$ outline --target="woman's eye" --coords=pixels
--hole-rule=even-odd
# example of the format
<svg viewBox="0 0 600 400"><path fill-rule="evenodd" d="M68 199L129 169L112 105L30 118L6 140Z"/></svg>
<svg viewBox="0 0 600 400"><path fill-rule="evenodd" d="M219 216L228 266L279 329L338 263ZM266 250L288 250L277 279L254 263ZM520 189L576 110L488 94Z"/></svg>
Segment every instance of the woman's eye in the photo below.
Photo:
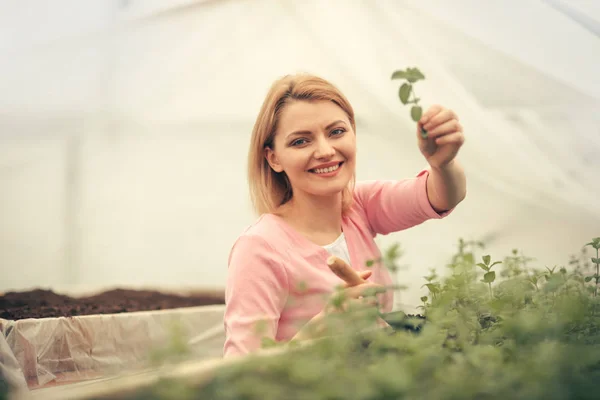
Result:
<svg viewBox="0 0 600 400"><path fill-rule="evenodd" d="M332 131L331 132L332 135L338 136L344 133L345 131L345 130L341 128L337 128L339 129L336 129Z"/></svg>
<svg viewBox="0 0 600 400"><path fill-rule="evenodd" d="M291 146L300 146L305 144L306 143L306 139L299 138L301 139L297 139L291 142Z"/></svg>

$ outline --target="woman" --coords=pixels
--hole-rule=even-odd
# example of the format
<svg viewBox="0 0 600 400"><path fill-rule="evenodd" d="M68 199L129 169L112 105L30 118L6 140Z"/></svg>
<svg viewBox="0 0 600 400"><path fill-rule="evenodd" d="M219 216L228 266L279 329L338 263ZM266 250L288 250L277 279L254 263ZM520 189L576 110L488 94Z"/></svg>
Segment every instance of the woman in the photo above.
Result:
<svg viewBox="0 0 600 400"><path fill-rule="evenodd" d="M342 282L326 265L329 256L336 255L350 264L368 283L346 289L346 297L359 298L366 288L392 285L392 281L388 271L378 265L368 268L367 261L380 258L380 253L374 241L375 236L409 228L430 219L445 217L466 195L465 174L455 157L464 140L462 129L453 111L435 105L426 111L417 125L418 146L430 167L411 179L355 183L356 143L354 112L347 99L330 83L318 77L309 75L285 76L273 84L262 106L253 129L248 162L248 176L251 196L255 210L261 216L236 241L230 253L226 291L226 305L224 322L226 333L224 356L246 354L260 348L263 338L278 341L288 341L299 334L300 328L313 324L323 316L328 297ZM391 311L394 292L388 291L383 295L382 312ZM427 138L422 138L418 132L423 128L428 132Z"/></svg>

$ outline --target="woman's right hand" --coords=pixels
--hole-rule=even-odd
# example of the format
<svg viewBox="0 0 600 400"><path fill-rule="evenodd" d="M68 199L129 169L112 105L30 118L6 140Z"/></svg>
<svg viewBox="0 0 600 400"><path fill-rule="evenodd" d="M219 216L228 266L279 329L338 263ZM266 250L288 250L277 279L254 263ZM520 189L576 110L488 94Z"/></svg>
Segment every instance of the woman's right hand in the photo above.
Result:
<svg viewBox="0 0 600 400"><path fill-rule="evenodd" d="M311 339L319 336L323 329L323 320L328 313L344 311L349 307L373 307L378 304L373 296L365 297L370 290L375 290L383 288L383 286L375 283L367 282L354 286L350 286L346 283L342 286L341 290L338 290L332 294L324 309L307 322L293 338L292 340L300 340ZM367 280L372 275L372 271L363 271L358 273L363 280ZM341 307L336 307L331 305L336 303L336 297L340 299Z"/></svg>
<svg viewBox="0 0 600 400"><path fill-rule="evenodd" d="M356 305L373 306L377 305L375 297L370 295L369 291L375 291L373 290L383 289L382 285L369 282L365 282L357 285L351 285L347 283L342 285L342 290L339 290L333 293L329 302L330 305L336 303L336 298L341 299L342 310L346 310L349 305ZM372 275L372 271L363 271L357 274L365 281ZM329 309L325 311L331 312L336 310Z"/></svg>

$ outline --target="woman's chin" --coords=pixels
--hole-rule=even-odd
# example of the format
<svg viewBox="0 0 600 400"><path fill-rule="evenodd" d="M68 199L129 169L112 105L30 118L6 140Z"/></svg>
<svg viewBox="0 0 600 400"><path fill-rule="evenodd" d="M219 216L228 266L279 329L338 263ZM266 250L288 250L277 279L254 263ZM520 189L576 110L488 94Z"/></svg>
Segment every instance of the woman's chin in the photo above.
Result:
<svg viewBox="0 0 600 400"><path fill-rule="evenodd" d="M307 191L316 196L327 197L336 195L341 194L348 185L349 181L348 179L344 180L339 180L318 184L320 185L312 185Z"/></svg>

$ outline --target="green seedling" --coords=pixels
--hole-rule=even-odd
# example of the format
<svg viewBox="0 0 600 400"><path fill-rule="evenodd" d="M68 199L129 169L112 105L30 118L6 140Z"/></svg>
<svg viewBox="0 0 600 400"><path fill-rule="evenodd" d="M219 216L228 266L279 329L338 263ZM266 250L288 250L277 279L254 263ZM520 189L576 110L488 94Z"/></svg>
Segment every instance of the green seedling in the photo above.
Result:
<svg viewBox="0 0 600 400"><path fill-rule="evenodd" d="M485 273L481 281L488 284L489 288L490 298L492 298L493 294L491 284L495 281L496 277L496 272L491 270L495 265L503 263L500 261L496 261L490 264L492 258L488 255L482 256L483 263L479 263L476 265L485 271Z"/></svg>
<svg viewBox="0 0 600 400"><path fill-rule="evenodd" d="M589 246L593 247L596 251L596 257L592 257L591 260L595 265L596 269L596 273L593 275L585 278L585 282L589 282L593 279L595 280L594 295L597 298L598 288L598 284L600 281L600 257L599 253L600 247L600 237L595 237L591 242L586 244L585 246Z"/></svg>
<svg viewBox="0 0 600 400"><path fill-rule="evenodd" d="M414 84L420 80L424 80L426 78L418 68L410 68L410 67L405 70L398 70L394 72L391 77L392 80L400 79L406 81L400 86L399 93L400 102L405 105L412 105L411 108L410 114L413 121L417 122L421 119L423 111L421 106L419 104L420 98L417 97L414 88ZM421 136L424 140L429 135L425 129L421 128Z"/></svg>

